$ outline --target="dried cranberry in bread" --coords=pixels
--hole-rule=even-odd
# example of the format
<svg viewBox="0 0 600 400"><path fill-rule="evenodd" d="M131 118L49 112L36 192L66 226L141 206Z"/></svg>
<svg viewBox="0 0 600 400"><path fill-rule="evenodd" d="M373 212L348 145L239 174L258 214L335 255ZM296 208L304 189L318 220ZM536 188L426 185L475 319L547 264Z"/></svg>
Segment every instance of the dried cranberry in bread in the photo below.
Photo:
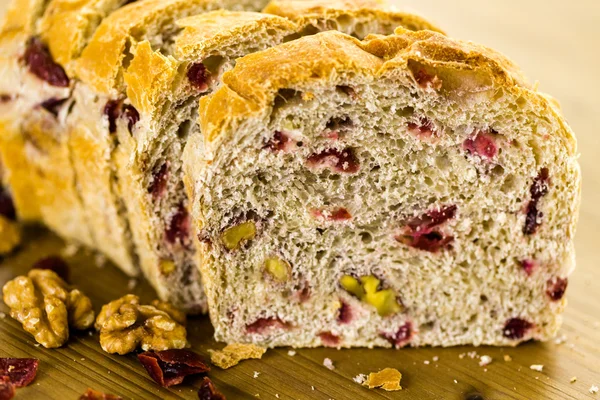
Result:
<svg viewBox="0 0 600 400"><path fill-rule="evenodd" d="M574 267L574 234L580 196L580 177L575 138L554 102L528 85L515 65L496 52L482 46L450 39L430 31L410 32L399 28L395 36L370 36L364 42L336 32L321 33L246 56L225 76L219 90L200 100L199 123L202 133L190 136L183 157L193 225L197 230L200 264L217 341L249 342L267 346L446 346L464 344L514 345L527 339L550 339L559 329L568 277Z"/></svg>

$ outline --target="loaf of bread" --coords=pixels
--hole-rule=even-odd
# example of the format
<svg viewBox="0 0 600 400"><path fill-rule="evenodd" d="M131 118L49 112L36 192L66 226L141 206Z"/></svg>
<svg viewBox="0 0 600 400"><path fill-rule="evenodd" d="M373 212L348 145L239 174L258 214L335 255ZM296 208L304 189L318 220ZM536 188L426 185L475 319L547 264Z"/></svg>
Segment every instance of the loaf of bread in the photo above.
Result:
<svg viewBox="0 0 600 400"><path fill-rule="evenodd" d="M76 87L71 137L75 169L81 181L80 188L86 208L97 215L90 215L91 227L104 242L99 249L116 248L125 241L122 232L115 230L103 213L107 206L119 209L123 226L129 227L142 270L162 298L191 313L206 311L205 298L201 287L189 222L181 168L181 154L189 133L197 130L197 100L219 85L221 74L231 68L237 58L322 29L342 29L349 34L362 35L354 30L357 23L367 24L377 32L390 33L406 19L417 28L437 29L424 19L408 14L387 10L378 2L371 1L372 7L366 10L364 1L356 2L346 1L343 23L337 23L337 15L311 12L311 20L303 19L299 10L297 20L261 13L221 11L203 13L174 21L148 24L148 15L159 15L156 11L150 12L145 2L135 4L114 13L103 22L75 65L76 74L82 82ZM104 45L114 42L131 44L126 66L116 57L107 57ZM145 39L122 36L131 34L121 27L125 19L129 25L142 24L148 32L157 32L155 37L147 33ZM109 68L103 63L107 59L115 60L116 64ZM133 7L139 8L134 23L131 18ZM354 11L360 11L360 19L354 20Z"/></svg>
<svg viewBox="0 0 600 400"><path fill-rule="evenodd" d="M513 63L486 47L451 39L430 31L411 32L398 27L396 36L369 36L364 42L337 32L320 33L244 57L223 78L223 84L215 93L200 100L199 123L202 134L191 135L183 157L193 226L197 231L198 254L211 318L218 341L255 343L265 346L387 346L514 345L531 338L543 340L554 336L560 324L568 276L574 267L573 239L580 196L580 178L575 139L554 101L530 86Z"/></svg>

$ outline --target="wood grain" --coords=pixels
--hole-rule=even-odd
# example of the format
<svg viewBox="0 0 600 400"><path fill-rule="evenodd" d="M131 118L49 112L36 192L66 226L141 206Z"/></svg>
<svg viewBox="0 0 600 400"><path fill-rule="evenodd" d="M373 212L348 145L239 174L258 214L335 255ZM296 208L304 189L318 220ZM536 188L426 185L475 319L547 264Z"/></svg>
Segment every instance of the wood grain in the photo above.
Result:
<svg viewBox="0 0 600 400"><path fill-rule="evenodd" d="M577 237L578 268L572 277L567 295L569 303L562 332L568 338L566 343L528 343L516 348L433 348L393 350L373 349L336 350L326 349L298 350L296 356L289 356L286 349L269 350L262 360L249 360L225 372L216 368L209 373L216 385L231 399L258 398L265 399L311 399L546 399L600 399L600 394L592 395L588 391L592 384L600 385L600 274L598 250L600 243L600 135L596 132L600 126L600 83L598 68L600 64L600 2L593 0L558 1L554 0L505 0L501 2L422 0L404 0L402 4L410 5L443 26L451 36L477 41L498 49L515 60L530 78L539 80L541 89L552 94L561 101L564 111L578 136L584 181L583 203ZM159 388L148 377L135 356L111 356L100 350L97 335L74 334L66 347L50 351L37 346L13 319L0 319L0 357L35 357L41 360L38 376L31 386L18 390L16 399L75 399L89 387L133 399L195 399L200 379L191 379L184 384L169 390ZM72 267L72 281L90 295L97 307L128 292L128 278L109 264L99 271L91 253L82 251L67 259ZM19 252L3 261L0 267L0 284L28 270L34 261L45 255L60 253L64 245L59 239L40 229L27 232L27 239ZM363 388L351 380L358 374L376 371L385 367L396 367L403 373L403 391L391 393ZM212 340L212 329L207 318L201 317L190 320L189 329L193 349L207 357L207 349L223 347ZM494 361L485 368L478 366L478 360L459 356L472 351L491 356ZM147 284L141 282L132 292L149 301L155 296ZM322 365L324 357L332 359L336 368L331 372ZM532 364L544 364L543 372L535 372L528 367ZM512 356L512 362L502 361L505 354ZM568 382L573 375L579 379L574 383ZM253 378L254 371L260 372L259 378ZM2 303L0 311L8 311Z"/></svg>

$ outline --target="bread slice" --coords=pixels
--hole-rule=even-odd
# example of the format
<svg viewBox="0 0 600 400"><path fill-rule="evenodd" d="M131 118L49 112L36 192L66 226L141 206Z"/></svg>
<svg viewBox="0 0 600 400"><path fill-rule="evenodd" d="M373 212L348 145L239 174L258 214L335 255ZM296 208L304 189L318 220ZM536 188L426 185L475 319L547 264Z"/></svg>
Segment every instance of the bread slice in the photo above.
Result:
<svg viewBox="0 0 600 400"><path fill-rule="evenodd" d="M203 135L191 135L183 156L193 227L197 230L200 264L216 340L228 342L249 342L267 346L388 346L515 345L523 340L551 338L560 325L568 276L574 268L574 235L580 195L580 177L575 138L554 102L528 85L515 65L499 54L482 46L450 39L430 31L411 32L399 28L392 37L370 36L363 42L336 32L321 33L246 56L223 79L223 84L215 93L200 100L199 123Z"/></svg>
<svg viewBox="0 0 600 400"><path fill-rule="evenodd" d="M98 64L98 54L103 54L100 49L117 31L120 35L124 31L116 20L118 12L105 21L77 64L78 74L86 84L78 87L77 116L72 137L75 159L81 158L81 166L77 168L90 209L103 209L111 202L123 202L142 269L161 297L190 312L204 312L206 305L195 262L195 253L189 233L187 206L181 171L181 153L189 133L196 130L197 99L218 87L221 74L233 66L236 58L321 29L307 20L299 24L284 18L267 14L215 11L177 20L175 26L162 26L163 37L158 38L147 35L146 40L136 38L127 64L110 69ZM392 32L391 23L397 19L393 12L372 11L369 17L372 25L377 26L379 18L386 28L378 27L378 31ZM107 119L101 116L112 106L119 108L118 113L132 113L139 122L132 123L128 114L114 121L114 136L107 135ZM112 248L122 242L121 236L106 229L104 237ZM118 190L113 198L100 195L111 181L118 182ZM101 154L107 155L105 167L92 169L84 164L101 160ZM94 216L92 225L96 230L105 221ZM424 19L422 27L432 27ZM116 165L116 174L112 175L112 167ZM344 28L353 34L352 26ZM131 15L129 10L122 18Z"/></svg>

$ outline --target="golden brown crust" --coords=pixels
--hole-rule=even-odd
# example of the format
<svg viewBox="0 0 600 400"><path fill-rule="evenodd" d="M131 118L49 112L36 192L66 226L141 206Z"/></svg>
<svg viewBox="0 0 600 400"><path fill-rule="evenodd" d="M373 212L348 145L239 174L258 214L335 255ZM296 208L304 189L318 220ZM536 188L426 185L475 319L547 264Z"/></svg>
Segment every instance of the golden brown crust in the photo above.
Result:
<svg viewBox="0 0 600 400"><path fill-rule="evenodd" d="M262 12L283 16L303 25L318 25L318 21L339 19L341 21L352 19L356 20L375 19L382 21L388 21L395 26L402 26L407 29L415 31L422 30L431 30L443 33L441 29L424 18L415 13L396 10L383 0L334 0L330 1L314 0L272 0Z"/></svg>
<svg viewBox="0 0 600 400"><path fill-rule="evenodd" d="M55 61L62 65L71 76L73 72L71 62L79 56L89 37L93 32L97 24L111 12L121 6L126 1L122 0L52 0L48 6L41 21L41 38L48 46Z"/></svg>
<svg viewBox="0 0 600 400"><path fill-rule="evenodd" d="M185 30L177 36L175 56L180 59L196 59L200 60L218 50L224 45L235 44L240 39L254 34L265 28L293 32L297 30L298 26L289 20L278 16L254 12L240 12L221 10L180 19L176 24Z"/></svg>
<svg viewBox="0 0 600 400"><path fill-rule="evenodd" d="M31 35L35 33L35 24L37 20L43 12L46 1L44 0L13 0L6 12L0 31L0 42L4 42L4 35L13 35L15 31L23 33L27 35Z"/></svg>
<svg viewBox="0 0 600 400"><path fill-rule="evenodd" d="M201 61L211 55L223 52L225 48L238 44L241 38L250 37L262 30L270 29L283 35L298 31L297 25L290 21L281 17L252 12L235 12L221 10L188 17L176 22L184 30L176 37L175 48L175 57L165 56L158 50L154 51L148 41L140 42L134 52L134 56L124 75L124 79L127 85L127 94L133 105L142 112L153 113L158 105L158 98L164 98L165 93L171 93L179 80L181 63L189 61Z"/></svg>
<svg viewBox="0 0 600 400"><path fill-rule="evenodd" d="M147 0L142 2L133 3L121 8L106 18L98 28L89 44L82 53L81 58L76 61L75 70L78 77L97 91L108 94L116 88L122 90L121 73L127 47L135 47L141 35L150 28L167 23L182 17L199 12L218 8L218 1L214 0Z"/></svg>
<svg viewBox="0 0 600 400"><path fill-rule="evenodd" d="M351 76L353 81L365 81L409 71L412 63L454 71L467 71L472 85L486 85L484 89L497 88L514 91L529 101L551 112L565 125L563 119L545 97L533 91L514 63L496 52L483 46L452 39L431 31L412 32L398 27L395 35L385 37L373 35L362 42L343 34L332 31L301 39L258 53L247 56L239 60L235 69L225 74L223 78L224 85L212 95L200 100L200 122L205 139L209 142L213 141L232 126L237 126L242 119L268 112L279 89L336 84ZM575 154L575 140L570 130L566 129L560 133L566 138L565 144L570 154ZM483 87L466 88L475 92Z"/></svg>

